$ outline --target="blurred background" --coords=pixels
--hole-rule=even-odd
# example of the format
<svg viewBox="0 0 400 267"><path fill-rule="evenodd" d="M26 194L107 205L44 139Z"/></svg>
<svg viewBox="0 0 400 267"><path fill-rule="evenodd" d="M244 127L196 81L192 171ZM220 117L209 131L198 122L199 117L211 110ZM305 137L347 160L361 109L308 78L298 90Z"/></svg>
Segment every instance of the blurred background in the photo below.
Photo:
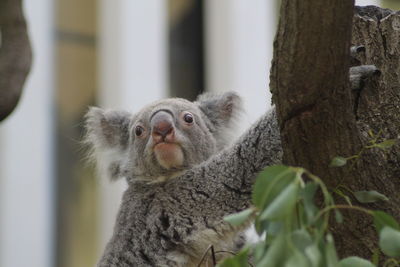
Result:
<svg viewBox="0 0 400 267"><path fill-rule="evenodd" d="M34 52L34 63L21 100L15 112L0 125L0 267L79 267L94 266L111 234L122 191L125 187L124 181L112 183L96 177L92 166L85 165L81 142L83 133L82 119L88 107L94 105L106 108L119 108L134 112L147 103L165 97L176 96L193 100L200 92L234 90L244 98L246 113L243 119L242 128L246 128L270 106L268 90L268 78L278 11L278 0L207 0L203 1L187 0L56 0L25 0L25 10ZM358 0L357 5L373 4L400 10L399 0Z"/></svg>

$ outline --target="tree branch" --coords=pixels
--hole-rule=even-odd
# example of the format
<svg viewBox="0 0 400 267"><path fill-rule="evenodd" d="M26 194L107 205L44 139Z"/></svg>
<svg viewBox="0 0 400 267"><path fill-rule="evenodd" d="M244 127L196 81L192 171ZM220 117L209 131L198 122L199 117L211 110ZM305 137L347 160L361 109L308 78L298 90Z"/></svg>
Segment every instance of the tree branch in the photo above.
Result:
<svg viewBox="0 0 400 267"><path fill-rule="evenodd" d="M400 99L400 52L398 45L400 38L400 14L376 7L356 8L357 13L353 18L354 5L353 1L339 0L283 0L278 30L274 46L274 57L271 72L271 87L279 121L285 163L306 168L321 178L331 191L341 185L352 191L367 190L375 190L384 194L391 200L386 203L359 204L368 209L380 209L392 214L395 218L400 219L400 200L398 196L399 189L400 157L399 131L400 119L399 107ZM360 214L345 212L345 223L341 225L332 223L332 230L340 257L354 255L370 259L371 253L377 246L377 237L370 218ZM381 77L371 77L361 81L362 86L355 96L350 87L349 82L350 50L351 36L353 45L363 46L355 63L377 66L381 72ZM339 168L330 168L329 164L335 156L349 157L356 155L366 146L370 145L371 135L381 133L380 142L389 139L397 139L397 144L390 150L369 149L359 157L355 163ZM340 204L343 200L339 198L335 200Z"/></svg>
<svg viewBox="0 0 400 267"><path fill-rule="evenodd" d="M14 109L18 102L22 92L23 86L30 69L32 58L32 53L27 31L27 27L22 8L22 0L0 0L0 29L1 33L0 60L0 121L4 120Z"/></svg>
<svg viewBox="0 0 400 267"><path fill-rule="evenodd" d="M350 155L356 151L349 151L349 143L354 144L358 150L360 142L353 134L356 130L354 123L355 118L352 114L351 94L349 89L348 72L350 61L350 44L354 2L346 0L331 0L327 1L313 0L304 1L300 0L283 0L278 30L274 45L274 57L271 72L271 89L277 109L286 163L305 167L320 176L324 176L331 181L338 174L336 170L326 172L331 159L339 154ZM311 158L310 155L319 155Z"/></svg>

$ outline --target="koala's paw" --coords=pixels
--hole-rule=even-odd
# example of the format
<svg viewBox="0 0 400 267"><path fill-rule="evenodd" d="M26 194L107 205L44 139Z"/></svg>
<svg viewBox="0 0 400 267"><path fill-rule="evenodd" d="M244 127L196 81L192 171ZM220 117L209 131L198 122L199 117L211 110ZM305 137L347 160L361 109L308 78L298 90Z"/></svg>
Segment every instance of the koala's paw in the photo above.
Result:
<svg viewBox="0 0 400 267"><path fill-rule="evenodd" d="M352 46L350 49L350 66L358 66L362 64L361 62L364 60L365 60L365 54L366 50L365 46L361 45L357 45L359 46Z"/></svg>
<svg viewBox="0 0 400 267"><path fill-rule="evenodd" d="M373 65L362 65L362 62L365 62L365 56L366 48L362 45L358 46L352 46L350 50L351 60L351 66L352 66L349 70L349 76L351 87L354 113L358 119L358 108L360 100L362 90L364 89L365 85L374 79L374 77L377 77L381 75L381 71L377 67Z"/></svg>
<svg viewBox="0 0 400 267"><path fill-rule="evenodd" d="M357 45L359 46L352 46L350 50L351 52L351 56L354 57L358 54L362 52L365 52L366 50L365 46L361 45Z"/></svg>
<svg viewBox="0 0 400 267"><path fill-rule="evenodd" d="M352 90L362 90L365 85L365 81L370 77L376 76L380 76L381 72L376 66L372 65L363 65L359 66L351 67L349 73L351 86Z"/></svg>

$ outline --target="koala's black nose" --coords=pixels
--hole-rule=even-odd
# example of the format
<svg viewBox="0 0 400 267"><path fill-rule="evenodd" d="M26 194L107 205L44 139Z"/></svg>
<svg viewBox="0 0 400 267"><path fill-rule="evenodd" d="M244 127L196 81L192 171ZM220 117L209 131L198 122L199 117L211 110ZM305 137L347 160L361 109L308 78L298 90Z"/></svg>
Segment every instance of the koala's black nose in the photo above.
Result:
<svg viewBox="0 0 400 267"><path fill-rule="evenodd" d="M173 133L174 128L173 123L173 119L172 115L168 112L164 111L159 111L153 115L150 122L152 130L152 134L153 138L158 142L160 138L165 139L168 135Z"/></svg>

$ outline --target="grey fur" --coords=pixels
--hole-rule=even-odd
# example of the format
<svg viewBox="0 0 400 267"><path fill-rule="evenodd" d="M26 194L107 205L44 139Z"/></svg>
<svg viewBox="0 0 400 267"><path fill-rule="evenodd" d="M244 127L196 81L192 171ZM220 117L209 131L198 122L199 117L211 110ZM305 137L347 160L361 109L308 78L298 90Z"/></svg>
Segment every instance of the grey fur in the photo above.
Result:
<svg viewBox="0 0 400 267"><path fill-rule="evenodd" d="M363 65L359 66L351 67L349 72L351 85L352 90L359 90L363 88L365 80L366 79L372 76L377 76L381 75L381 72L376 66L372 65Z"/></svg>
<svg viewBox="0 0 400 267"><path fill-rule="evenodd" d="M88 142L92 147L97 160L112 178L125 177L129 185L123 196L112 239L108 244L98 266L196 266L205 250L212 243L217 250L237 250L243 242L241 232L245 229L233 227L222 220L224 216L243 210L250 205L252 186L256 174L266 166L281 162L282 153L278 128L274 110L267 113L233 145L228 146L223 134L232 127L237 113L240 109L240 99L235 93L226 93L222 95L203 95L194 103L181 99L168 99L159 101L149 105L133 116L123 112L111 111L103 111L97 108L91 108L86 117L87 137ZM150 135L141 140L134 137L134 127L139 123L148 131L151 116L161 109L170 112L176 120L174 126L184 154L184 165L179 168L165 169L158 162L149 146L152 141ZM184 128L179 120L182 111L189 111L194 115L195 123L192 128Z"/></svg>

